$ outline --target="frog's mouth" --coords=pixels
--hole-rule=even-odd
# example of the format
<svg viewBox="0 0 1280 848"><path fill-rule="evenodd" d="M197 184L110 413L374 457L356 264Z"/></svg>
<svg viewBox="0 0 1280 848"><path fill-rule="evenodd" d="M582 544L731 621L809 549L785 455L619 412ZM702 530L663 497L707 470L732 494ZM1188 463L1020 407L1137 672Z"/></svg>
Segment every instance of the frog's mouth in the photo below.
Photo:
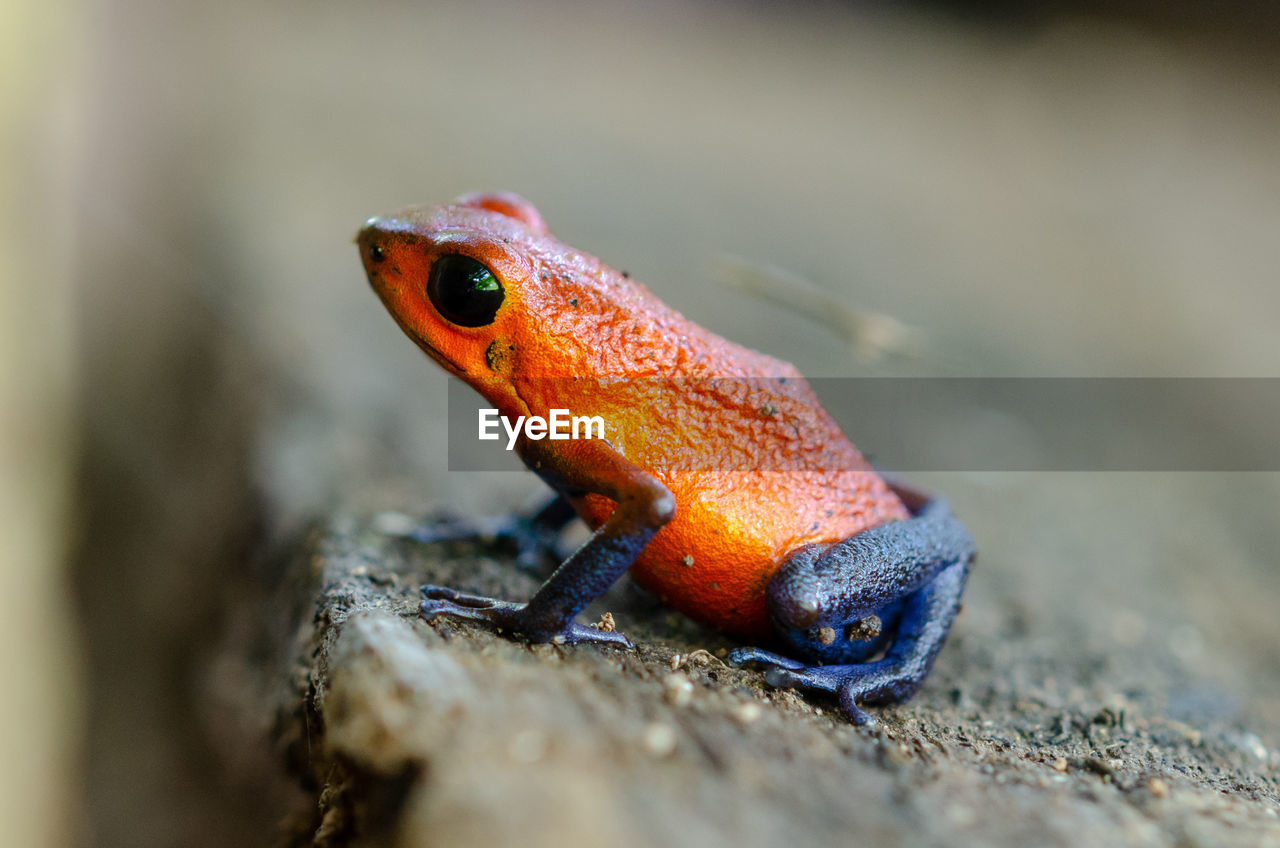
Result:
<svg viewBox="0 0 1280 848"><path fill-rule="evenodd" d="M401 320L398 310L388 307L388 311L402 331L430 357L448 372L457 376L461 376L467 373L466 369L452 362L443 352L428 341L413 327Z"/></svg>
<svg viewBox="0 0 1280 848"><path fill-rule="evenodd" d="M466 369L453 363L446 357L442 351L435 347L415 333L410 333L410 337L417 343L424 352L449 372L459 376L467 373Z"/></svg>

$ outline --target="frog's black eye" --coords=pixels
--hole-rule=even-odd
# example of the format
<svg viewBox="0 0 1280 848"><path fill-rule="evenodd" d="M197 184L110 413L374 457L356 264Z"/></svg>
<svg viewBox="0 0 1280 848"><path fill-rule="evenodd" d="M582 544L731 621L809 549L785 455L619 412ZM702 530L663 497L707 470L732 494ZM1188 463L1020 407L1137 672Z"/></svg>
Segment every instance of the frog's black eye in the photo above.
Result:
<svg viewBox="0 0 1280 848"><path fill-rule="evenodd" d="M437 258L431 268L427 289L428 298L445 319L460 326L479 327L492 323L504 298L503 288L491 270L478 261L464 255L450 254Z"/></svg>
<svg viewBox="0 0 1280 848"><path fill-rule="evenodd" d="M387 252L385 248L380 245L374 244L369 247L369 256L371 261L377 263L384 261L387 257Z"/></svg>

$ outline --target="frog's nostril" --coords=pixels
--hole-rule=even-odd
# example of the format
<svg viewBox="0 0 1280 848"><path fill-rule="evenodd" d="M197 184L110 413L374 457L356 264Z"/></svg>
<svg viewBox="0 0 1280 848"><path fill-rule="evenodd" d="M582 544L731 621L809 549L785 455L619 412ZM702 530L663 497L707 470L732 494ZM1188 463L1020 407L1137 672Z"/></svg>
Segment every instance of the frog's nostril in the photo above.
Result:
<svg viewBox="0 0 1280 848"><path fill-rule="evenodd" d="M375 216L366 220L356 234L354 241L360 245L370 244L380 237L379 236L385 232L386 228L387 219L380 216Z"/></svg>

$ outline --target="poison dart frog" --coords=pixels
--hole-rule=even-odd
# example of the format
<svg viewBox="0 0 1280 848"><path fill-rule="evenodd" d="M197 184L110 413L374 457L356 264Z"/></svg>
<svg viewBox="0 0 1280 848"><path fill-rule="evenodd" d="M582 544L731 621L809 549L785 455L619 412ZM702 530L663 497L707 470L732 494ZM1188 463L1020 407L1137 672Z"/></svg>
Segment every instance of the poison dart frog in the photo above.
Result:
<svg viewBox="0 0 1280 848"><path fill-rule="evenodd" d="M731 664L761 663L771 685L834 693L844 713L859 725L873 721L861 705L906 700L919 687L951 627L975 553L971 536L943 502L881 478L838 428L794 366L724 340L673 311L628 275L556 240L533 205L511 193L467 195L448 205L411 207L367 222L356 238L370 283L399 326L431 359L478 391L503 417L549 416L553 408L605 419L605 438L539 439L521 431L514 446L524 463L554 489L558 499L535 519L544 531L562 528L576 513L594 530L589 539L560 565L526 604L503 601L425 586L421 615L471 621L532 642L631 644L621 633L577 624L575 617L625 572L677 610L741 639L774 648L740 648L728 654Z"/></svg>

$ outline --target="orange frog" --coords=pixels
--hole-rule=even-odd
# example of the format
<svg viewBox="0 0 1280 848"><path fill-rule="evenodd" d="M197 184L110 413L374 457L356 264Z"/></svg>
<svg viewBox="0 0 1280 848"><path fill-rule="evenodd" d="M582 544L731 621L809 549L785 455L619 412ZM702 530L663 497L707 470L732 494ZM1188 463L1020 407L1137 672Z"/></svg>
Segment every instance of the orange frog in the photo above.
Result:
<svg viewBox="0 0 1280 848"><path fill-rule="evenodd" d="M533 641L630 643L623 635L577 624L574 617L626 572L678 610L745 640L769 641L779 650L736 649L729 661L763 663L771 684L832 692L855 723L870 722L860 703L905 700L923 681L953 621L974 555L973 540L942 502L882 480L841 432L793 366L727 341L680 316L623 273L552 238L539 213L521 197L502 193L469 195L449 205L414 207L368 221L357 238L370 283L403 331L447 371L471 384L504 418L552 417L553 409L604 421L604 438L550 439L522 430L514 445L523 461L556 491L559 499L533 519L532 531L545 536L579 514L595 533L563 562L526 605L472 596L428 586L421 612L429 619L446 616L480 623Z"/></svg>

